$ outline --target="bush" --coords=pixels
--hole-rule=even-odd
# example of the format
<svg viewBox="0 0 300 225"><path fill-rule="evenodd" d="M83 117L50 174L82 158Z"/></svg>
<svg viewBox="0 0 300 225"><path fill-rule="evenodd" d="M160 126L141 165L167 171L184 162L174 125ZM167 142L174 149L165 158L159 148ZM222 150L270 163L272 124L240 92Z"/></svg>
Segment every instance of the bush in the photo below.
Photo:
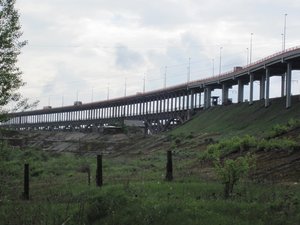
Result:
<svg viewBox="0 0 300 225"><path fill-rule="evenodd" d="M242 151L246 151L253 147L255 147L257 142L255 138L251 136L247 135L243 137L235 137L228 139L223 140L218 143L214 144L208 146L206 151L205 151L200 155L200 159L207 160L214 160L227 155L233 152Z"/></svg>
<svg viewBox="0 0 300 225"><path fill-rule="evenodd" d="M274 150L284 150L293 151L298 145L295 141L285 138L283 139L274 139L266 140L264 139L258 142L257 147L258 150L263 150L267 151Z"/></svg>
<svg viewBox="0 0 300 225"><path fill-rule="evenodd" d="M250 169L253 167L254 163L254 158L248 154L246 156L242 157L238 157L238 158L234 160L230 159L226 160L222 163L218 159L215 163L214 166L216 173L224 185L224 197L227 198L231 196L233 192L234 185L242 178L248 175Z"/></svg>

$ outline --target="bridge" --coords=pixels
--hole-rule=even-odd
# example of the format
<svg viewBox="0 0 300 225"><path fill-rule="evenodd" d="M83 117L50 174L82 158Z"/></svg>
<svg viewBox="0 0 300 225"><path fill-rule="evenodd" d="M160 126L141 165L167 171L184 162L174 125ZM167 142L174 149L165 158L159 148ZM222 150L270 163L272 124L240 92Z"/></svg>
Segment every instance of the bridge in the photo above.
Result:
<svg viewBox="0 0 300 225"><path fill-rule="evenodd" d="M210 108L213 104L217 104L216 99L220 97L223 105L230 104L229 94L229 90L234 85L238 85L238 103L244 102L244 86L249 84L249 105L253 104L253 87L254 81L259 81L260 86L259 93L259 100L264 100L266 108L270 105L270 77L275 76L281 76L281 96L286 98L286 102L284 107L288 108L292 107L291 92L292 70L300 70L300 45L277 53L252 63L243 67L236 67L231 71L215 76L178 85L125 97L85 104L75 104L71 106L52 108L46 108L39 110L12 113L8 114L7 120L1 123L0 126L11 129L24 130L75 130L88 129L97 130L106 125L117 124L124 123L124 120L139 120L144 121L146 129L155 132L161 131L167 129L171 126L181 123L190 118L196 112ZM211 96L214 89L222 89L221 96Z"/></svg>

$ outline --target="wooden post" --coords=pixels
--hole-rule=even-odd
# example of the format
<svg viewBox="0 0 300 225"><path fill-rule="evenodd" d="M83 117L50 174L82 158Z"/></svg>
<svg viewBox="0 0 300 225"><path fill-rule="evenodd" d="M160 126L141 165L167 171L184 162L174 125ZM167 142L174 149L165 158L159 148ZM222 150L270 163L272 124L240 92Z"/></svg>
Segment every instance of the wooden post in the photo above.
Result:
<svg viewBox="0 0 300 225"><path fill-rule="evenodd" d="M173 179L173 173L172 158L172 152L173 151L169 150L167 152L167 158L166 173L166 180L168 181L172 181Z"/></svg>
<svg viewBox="0 0 300 225"><path fill-rule="evenodd" d="M101 187L103 184L102 169L102 155L97 155L97 163L96 178L96 186Z"/></svg>
<svg viewBox="0 0 300 225"><path fill-rule="evenodd" d="M90 183L91 173L90 169L89 167L87 171L88 180L88 184L90 187Z"/></svg>
<svg viewBox="0 0 300 225"><path fill-rule="evenodd" d="M29 164L25 164L24 167L24 191L23 196L25 200L29 200Z"/></svg>

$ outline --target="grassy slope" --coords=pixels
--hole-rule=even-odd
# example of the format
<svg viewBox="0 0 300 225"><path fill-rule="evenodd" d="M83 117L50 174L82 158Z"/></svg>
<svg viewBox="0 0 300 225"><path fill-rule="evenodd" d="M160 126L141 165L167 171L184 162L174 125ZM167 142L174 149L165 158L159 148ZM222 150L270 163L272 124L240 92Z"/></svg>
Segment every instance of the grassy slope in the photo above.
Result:
<svg viewBox="0 0 300 225"><path fill-rule="evenodd" d="M0 185L0 224L61 224L122 224L246 224L296 224L300 217L298 204L300 197L299 184L279 185L241 183L235 190L237 194L230 201L222 198L222 184L203 178L207 167L201 165L197 155L206 148L204 133L218 132L220 138L230 135L257 134L266 132L275 124L285 123L291 118L299 118L300 102L293 101L293 108L285 110L283 99L275 99L269 108L265 109L262 102L257 102L253 105L243 104L212 108L197 115L189 122L171 132L175 137L166 136L150 137L126 145L116 154L104 156L103 163L104 187L100 189L94 187L95 169L95 157L75 157L71 154L65 155L50 155L46 152L34 151L9 152L14 154L6 160L0 156ZM22 190L22 165L24 160L30 162L31 174L31 198L29 202L22 201L20 197ZM173 150L174 182L164 182L165 168L165 152L168 148ZM86 175L77 171L83 165L90 165L92 173L92 186L87 186ZM176 139L180 139L180 143L175 145ZM195 133L189 137L190 131ZM7 157L9 153L2 155Z"/></svg>
<svg viewBox="0 0 300 225"><path fill-rule="evenodd" d="M228 105L230 106L224 106L212 107L211 109L201 112L190 121L183 125L173 130L172 134L188 133L192 132L197 133L205 133L218 132L223 137L236 135L251 134L260 135L269 130L276 124L286 123L290 118L300 118L300 101L298 100L298 96L293 96L293 106L289 109L285 109L285 99L283 98L272 99L270 107L266 108L265 109L263 101L257 101L251 106L247 103Z"/></svg>

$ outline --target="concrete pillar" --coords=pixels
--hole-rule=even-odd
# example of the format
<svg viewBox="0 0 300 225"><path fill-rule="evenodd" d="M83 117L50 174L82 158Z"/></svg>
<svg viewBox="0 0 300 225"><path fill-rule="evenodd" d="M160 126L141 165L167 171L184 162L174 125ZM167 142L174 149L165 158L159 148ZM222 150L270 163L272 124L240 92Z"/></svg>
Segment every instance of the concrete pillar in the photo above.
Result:
<svg viewBox="0 0 300 225"><path fill-rule="evenodd" d="M201 96L201 90L199 93L199 108L201 108L201 99L202 101Z"/></svg>
<svg viewBox="0 0 300 225"><path fill-rule="evenodd" d="M250 75L250 81L249 90L250 88L249 92L250 90L249 97L249 104L252 105L253 103L253 90L254 76L251 72Z"/></svg>
<svg viewBox="0 0 300 225"><path fill-rule="evenodd" d="M189 110L190 108L190 93L191 92L187 91L186 98L186 109Z"/></svg>
<svg viewBox="0 0 300 225"><path fill-rule="evenodd" d="M284 73L281 77L281 97L284 97L285 95L285 85L286 73Z"/></svg>
<svg viewBox="0 0 300 225"><path fill-rule="evenodd" d="M243 102L244 92L244 85L241 79L239 79L238 82L238 103L242 103Z"/></svg>
<svg viewBox="0 0 300 225"><path fill-rule="evenodd" d="M185 110L186 103L185 100L186 102L186 97L184 93L183 96L183 101L182 106L183 104L182 109Z"/></svg>
<svg viewBox="0 0 300 225"><path fill-rule="evenodd" d="M292 76L292 64L290 63L287 64L286 81L286 108L290 108L291 106L291 84L292 78L291 80Z"/></svg>
<svg viewBox="0 0 300 225"><path fill-rule="evenodd" d="M195 91L191 90L191 104L190 108L193 112L194 108L194 92Z"/></svg>
<svg viewBox="0 0 300 225"><path fill-rule="evenodd" d="M229 102L228 101L229 88L224 82L222 85L222 104L225 105Z"/></svg>
<svg viewBox="0 0 300 225"><path fill-rule="evenodd" d="M162 110L162 100L163 102L162 97L159 101L160 103L159 111L161 114Z"/></svg>
<svg viewBox="0 0 300 225"><path fill-rule="evenodd" d="M206 87L204 91L204 108L207 109L210 107L211 107L211 89L210 87Z"/></svg>
<svg viewBox="0 0 300 225"><path fill-rule="evenodd" d="M265 95L265 107L268 107L270 103L269 102L269 98L270 82L270 69L268 68L266 68L266 80Z"/></svg>
<svg viewBox="0 0 300 225"><path fill-rule="evenodd" d="M263 75L261 76L260 85L260 100L264 99L265 89L265 75Z"/></svg>

